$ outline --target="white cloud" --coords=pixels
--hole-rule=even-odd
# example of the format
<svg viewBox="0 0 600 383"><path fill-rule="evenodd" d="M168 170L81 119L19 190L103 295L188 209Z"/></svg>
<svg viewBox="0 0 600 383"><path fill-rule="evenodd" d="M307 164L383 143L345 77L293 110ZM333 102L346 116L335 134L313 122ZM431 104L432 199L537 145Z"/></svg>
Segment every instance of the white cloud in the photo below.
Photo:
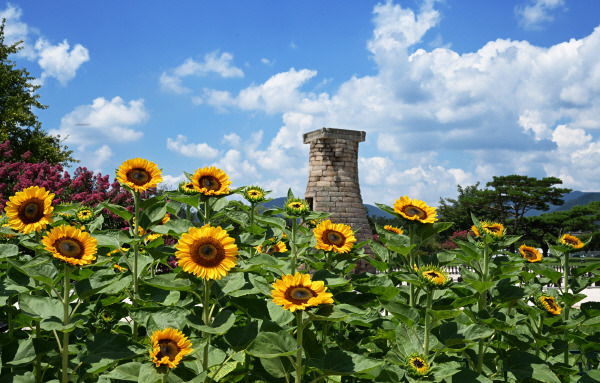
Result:
<svg viewBox="0 0 600 383"><path fill-rule="evenodd" d="M37 84L43 83L46 78L51 77L55 77L63 86L75 77L77 71L84 62L89 61L89 51L83 46L77 43L71 50L68 42L65 38L63 42L56 45L51 44L48 40L40 36L40 32L21 21L22 11L20 7L8 3L5 10L0 11L0 20L6 18L5 33L5 43L12 44L22 40L21 49L17 54L33 61L37 61L42 71L41 78ZM32 44L33 39L37 39L36 43Z"/></svg>
<svg viewBox="0 0 600 383"><path fill-rule="evenodd" d="M113 156L113 152L109 146L105 144L101 146L101 147L94 151L92 159L90 161L91 166L95 169L99 169Z"/></svg>
<svg viewBox="0 0 600 383"><path fill-rule="evenodd" d="M172 151L179 153L187 157L204 158L209 159L213 158L217 156L219 152L218 150L211 147L205 143L188 143L188 138L183 135L178 135L174 141L172 138L167 138L167 148Z"/></svg>
<svg viewBox="0 0 600 383"><path fill-rule="evenodd" d="M163 91L172 92L179 94L191 93L191 89L182 85L182 79L191 76L205 76L214 73L224 78L229 78L244 77L244 72L239 68L232 64L233 59L233 55L226 52L220 53L216 51L204 55L204 61L198 62L191 58L186 59L181 65L168 71L162 73L159 79L159 83Z"/></svg>
<svg viewBox="0 0 600 383"><path fill-rule="evenodd" d="M85 62L89 60L89 54L87 49L78 43L69 51L70 46L66 39L58 45L53 45L41 38L36 42L35 48L38 52L38 63L43 70L41 78L42 83L47 77L54 77L64 86L70 80L74 78L79 67Z"/></svg>
<svg viewBox="0 0 600 383"><path fill-rule="evenodd" d="M306 177L308 145L302 144L302 133L324 127L367 131L367 142L361 145L361 150L378 148L379 154L360 154L372 160L360 176L364 182L381 177L382 165L390 176L381 187L381 193L396 194L423 193L435 202L441 196L455 195L456 183L464 184L489 181L493 175L517 173L540 177L577 174L565 180L573 186L600 189L600 166L582 166L589 162L584 158L596 158L600 131L600 62L596 59L600 46L600 26L584 38L571 40L548 47L535 46L526 41L499 39L486 43L478 51L459 54L449 48L413 49L419 41L425 47L427 35L440 21L440 16L429 1L416 12L388 2L374 8L374 33L367 46L377 67L377 72L367 76L349 78L331 93L317 93L307 87L310 80L319 80L315 70L294 69L274 75L261 84L253 84L236 92L206 89L200 101L224 111L231 108L281 114L284 124L266 146L245 154L247 158L260 158L256 165L270 173L270 179L292 173ZM363 195L367 201L376 200L377 187L373 184Z"/></svg>
<svg viewBox="0 0 600 383"><path fill-rule="evenodd" d="M514 9L521 25L526 29L541 29L544 22L549 22L553 20L551 12L559 8L564 8L564 0L529 0L526 5L518 6Z"/></svg>
<svg viewBox="0 0 600 383"><path fill-rule="evenodd" d="M176 190L180 182L186 179L185 175L183 174L176 176L165 174L162 175L163 180L159 185L159 187L168 189L169 190Z"/></svg>
<svg viewBox="0 0 600 383"><path fill-rule="evenodd" d="M115 97L110 101L102 97L93 100L92 105L80 105L61 119L61 124L59 129L48 132L53 135L59 135L66 139L66 144L80 145L80 150L85 150L86 145L111 142L119 143L139 140L143 135L142 131L133 130L132 126L144 123L148 118L148 114L145 108L143 99L133 100L126 103L119 97Z"/></svg>

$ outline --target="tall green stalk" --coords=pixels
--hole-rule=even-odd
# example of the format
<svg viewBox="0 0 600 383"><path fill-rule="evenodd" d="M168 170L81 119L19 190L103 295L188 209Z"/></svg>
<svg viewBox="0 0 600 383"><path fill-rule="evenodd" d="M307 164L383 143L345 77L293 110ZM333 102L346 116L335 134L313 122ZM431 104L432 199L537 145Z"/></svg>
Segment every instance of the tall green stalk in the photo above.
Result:
<svg viewBox="0 0 600 383"><path fill-rule="evenodd" d="M203 321L206 326L211 326L210 303L210 280L206 279L205 278L204 285L203 313ZM209 349L211 334L203 332L202 336L206 339L206 344L204 348L203 358L202 363L204 371L208 371L208 361Z"/></svg>
<svg viewBox="0 0 600 383"><path fill-rule="evenodd" d="M135 218L134 229L134 258L133 283L134 287L133 302L133 307L136 308L138 307L139 286L138 275L139 237L139 223L140 225L139 215L140 193L136 191L132 191L134 199L134 214ZM138 338L138 324L134 319L133 330L133 337L136 342Z"/></svg>
<svg viewBox="0 0 600 383"><path fill-rule="evenodd" d="M296 356L296 361L295 366L296 372L295 383L301 383L302 377L302 358L303 350L302 346L303 342L303 329L304 327L302 315L303 315L303 311L300 310L296 311L297 331L297 342L298 348Z"/></svg>
<svg viewBox="0 0 600 383"><path fill-rule="evenodd" d="M34 367L34 372L36 383L42 383L41 363L41 359L42 359L41 355L36 355ZM35 335L36 339L41 340L42 338L41 333L40 322L36 320L35 325ZM41 243L41 235L39 231L36 231L35 234L36 243ZM39 282L35 279L35 284L36 290L35 295L40 295L37 289L39 286ZM35 257L38 258L39 251L36 246L35 253Z"/></svg>
<svg viewBox="0 0 600 383"><path fill-rule="evenodd" d="M63 316L64 314L63 324L66 328L68 326L70 318L69 314L70 292L70 268L69 264L65 262L64 271L64 280L63 303ZM65 328L63 331L62 354L62 383L68 382L68 353L69 335L69 331Z"/></svg>
<svg viewBox="0 0 600 383"><path fill-rule="evenodd" d="M429 359L429 344L431 327L430 316L430 311L432 306L432 302L434 290L429 288L427 292L427 299L425 317L425 323L424 346L424 354L425 358Z"/></svg>
<svg viewBox="0 0 600 383"><path fill-rule="evenodd" d="M409 281L409 306L411 307L415 307L415 301L414 297L415 293L415 289L413 283ZM416 225L413 224L409 225L409 231L410 245L412 246L414 243L414 236L415 226ZM409 268L408 272L412 270L414 266L414 248L410 250L409 257Z"/></svg>
<svg viewBox="0 0 600 383"><path fill-rule="evenodd" d="M570 284L569 283L569 275L570 269L569 271L570 252L566 252L564 255L565 259L564 260L564 267L563 274L564 286L563 295L569 293ZM569 344L567 340L568 330L564 329L564 338L567 344L563 355L565 364L569 364ZM563 319L565 326L569 318L570 305L566 304L563 311Z"/></svg>
<svg viewBox="0 0 600 383"><path fill-rule="evenodd" d="M292 256L291 263L291 274L294 275L296 271L297 267L297 251L296 240L297 222L297 218L293 218L292 221L292 230L291 234L292 236L290 244L291 244L291 252Z"/></svg>
<svg viewBox="0 0 600 383"><path fill-rule="evenodd" d="M537 357L539 357L540 351L540 346L539 342L542 336L544 323L545 314L544 312L540 312L539 314L537 330L536 349L535 353Z"/></svg>
<svg viewBox="0 0 600 383"><path fill-rule="evenodd" d="M483 264L482 281L487 282L489 278L489 245L486 238L484 236L484 245ZM478 343L478 356L477 371L481 374L483 370L484 350L484 339L480 339ZM480 294L478 305L478 311L479 313L486 309L487 301L487 295L488 291L486 290Z"/></svg>

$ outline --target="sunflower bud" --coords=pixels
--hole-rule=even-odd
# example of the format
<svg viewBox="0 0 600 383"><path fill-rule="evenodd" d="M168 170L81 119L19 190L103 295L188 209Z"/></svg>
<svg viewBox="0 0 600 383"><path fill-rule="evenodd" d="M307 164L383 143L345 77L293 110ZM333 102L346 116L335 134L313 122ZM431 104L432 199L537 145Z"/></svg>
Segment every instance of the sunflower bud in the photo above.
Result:
<svg viewBox="0 0 600 383"><path fill-rule="evenodd" d="M436 289L444 288L451 283L451 279L446 271L442 268L436 265L425 265L417 270L418 275L420 280L429 286Z"/></svg>
<svg viewBox="0 0 600 383"><path fill-rule="evenodd" d="M568 234L564 234L559 240L560 244L568 247L575 250L577 249L581 249L584 245L584 244L578 237Z"/></svg>
<svg viewBox="0 0 600 383"><path fill-rule="evenodd" d="M244 190L244 198L248 201L252 203L260 203L264 201L266 193L265 192L262 188L253 185L248 187Z"/></svg>
<svg viewBox="0 0 600 383"><path fill-rule="evenodd" d="M192 182L183 181L179 183L178 187L178 191L181 193L189 195L195 195L199 193L195 190L195 189Z"/></svg>
<svg viewBox="0 0 600 383"><path fill-rule="evenodd" d="M297 198L292 198L287 200L284 207L286 212L287 213L292 216L299 217L305 215L309 211L308 207L308 203L303 199Z"/></svg>
<svg viewBox="0 0 600 383"><path fill-rule="evenodd" d="M406 369L409 374L415 377L423 377L429 374L429 365L425 357L417 353L412 353L414 354L409 355L406 362Z"/></svg>
<svg viewBox="0 0 600 383"><path fill-rule="evenodd" d="M78 208L76 215L78 222L84 224L89 222L93 220L94 218L94 214L93 210L89 207L85 206Z"/></svg>

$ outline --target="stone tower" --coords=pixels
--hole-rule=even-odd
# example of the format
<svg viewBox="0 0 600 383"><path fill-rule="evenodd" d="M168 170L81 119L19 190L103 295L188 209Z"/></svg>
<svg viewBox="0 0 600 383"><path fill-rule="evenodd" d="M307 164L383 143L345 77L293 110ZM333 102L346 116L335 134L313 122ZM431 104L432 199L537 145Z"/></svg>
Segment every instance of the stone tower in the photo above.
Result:
<svg viewBox="0 0 600 383"><path fill-rule="evenodd" d="M309 175L305 198L312 210L332 213L331 217L332 223L343 223L350 226L356 232L357 242L366 240L372 237L361 195L358 176L358 145L365 140L366 133L362 131L322 128L303 135L304 144L310 144L309 169Z"/></svg>

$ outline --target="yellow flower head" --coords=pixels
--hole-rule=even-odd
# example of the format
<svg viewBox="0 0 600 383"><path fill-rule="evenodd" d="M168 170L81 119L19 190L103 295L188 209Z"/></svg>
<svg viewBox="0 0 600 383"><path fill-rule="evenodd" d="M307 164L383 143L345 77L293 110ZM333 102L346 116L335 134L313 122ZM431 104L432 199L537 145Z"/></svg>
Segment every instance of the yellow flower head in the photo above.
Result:
<svg viewBox="0 0 600 383"><path fill-rule="evenodd" d="M565 234L560 238L559 242L563 245L567 246L573 249L581 249L584 245L584 244L580 239L575 236L569 234Z"/></svg>
<svg viewBox="0 0 600 383"><path fill-rule="evenodd" d="M537 249L523 244L519 247L519 251L523 258L529 262L531 263L538 262L542 260L542 256L538 250Z"/></svg>
<svg viewBox="0 0 600 383"><path fill-rule="evenodd" d="M80 223L85 223L89 222L94 219L94 214L93 210L89 207L84 206L80 208L79 208L76 214L77 218Z"/></svg>
<svg viewBox="0 0 600 383"><path fill-rule="evenodd" d="M412 199L406 196L396 200L394 204L394 211L409 220L416 220L422 223L434 223L437 219L437 213L435 208L429 206L423 201L416 199Z"/></svg>
<svg viewBox="0 0 600 383"><path fill-rule="evenodd" d="M162 330L155 330L151 337L152 350L150 352L150 357L157 368L164 365L170 368L176 368L183 357L195 351L191 347L191 342L180 330L169 328Z"/></svg>
<svg viewBox="0 0 600 383"><path fill-rule="evenodd" d="M324 220L319 223L313 232L317 241L316 248L328 251L333 251L339 253L346 253L350 251L356 241L356 239L349 225L342 224L334 224L329 220Z"/></svg>
<svg viewBox="0 0 600 383"><path fill-rule="evenodd" d="M188 232L183 234L175 247L178 251L174 254L178 257L178 265L182 267L184 271L191 273L201 278L208 279L219 279L228 274L229 270L235 266L237 261L238 248L234 239L229 236L227 232L220 227L213 227L206 225L201 228L191 227Z"/></svg>
<svg viewBox="0 0 600 383"><path fill-rule="evenodd" d="M274 289L271 293L273 298L273 302L279 305L283 305L283 308L292 312L299 310L304 310L308 307L312 307L321 304L328 304L333 303L332 294L326 292L327 288L322 281L311 281L309 274L302 274L296 271L295 275L288 274L277 280L272 285Z"/></svg>
<svg viewBox="0 0 600 383"><path fill-rule="evenodd" d="M406 366L409 373L414 376L426 376L429 372L429 366L427 362L425 357L416 353L414 353L408 356Z"/></svg>
<svg viewBox="0 0 600 383"><path fill-rule="evenodd" d="M42 242L46 250L50 252L54 257L62 260L75 266L81 266L90 264L96 259L97 245L97 240L88 233L72 226L62 225L51 229L43 238Z"/></svg>
<svg viewBox="0 0 600 383"><path fill-rule="evenodd" d="M245 189L244 194L244 198L248 201L252 203L259 203L264 201L265 199L265 192L262 188L255 186L250 186Z"/></svg>
<svg viewBox="0 0 600 383"><path fill-rule="evenodd" d="M435 288L442 288L447 286L451 281L451 279L446 271L438 266L432 265L426 265L417 270L416 270L418 274L420 279L429 286Z"/></svg>
<svg viewBox="0 0 600 383"><path fill-rule="evenodd" d="M271 255L275 253L282 253L288 251L286 244L282 241L278 241L277 243L270 245L265 245L266 252L265 250L264 253L270 255ZM262 245L260 245L256 247L256 249L259 253L263 253L263 249Z"/></svg>
<svg viewBox="0 0 600 383"><path fill-rule="evenodd" d="M229 187L232 183L226 173L219 169L212 166L197 169L192 178L193 187L196 191L205 195L224 195L229 193Z"/></svg>
<svg viewBox="0 0 600 383"><path fill-rule="evenodd" d="M309 212L309 206L307 202L303 199L299 198L291 198L286 201L284 208L289 215L299 217Z"/></svg>
<svg viewBox="0 0 600 383"><path fill-rule="evenodd" d="M543 295L538 298L538 300L542 307L544 309L549 313L553 315L558 315L560 314L562 310L560 306L556 302L554 297L545 295Z"/></svg>
<svg viewBox="0 0 600 383"><path fill-rule="evenodd" d="M134 158L123 162L117 171L117 179L121 184L126 185L138 193L144 191L156 186L163 181L161 174L161 171L156 164L145 159L139 158Z"/></svg>
<svg viewBox="0 0 600 383"><path fill-rule="evenodd" d="M400 228L395 227L390 225L385 225L384 228L387 231L395 233L401 235L403 234L403 230Z"/></svg>
<svg viewBox="0 0 600 383"><path fill-rule="evenodd" d="M497 239L501 238L505 233L505 229L503 225L499 223L486 221L482 221L481 226L485 234L488 234ZM480 236L480 232L474 224L471 228L471 231L478 237Z"/></svg>
<svg viewBox="0 0 600 383"><path fill-rule="evenodd" d="M168 213L167 212L161 221L161 222L162 225L166 224L169 220L170 222L170 214Z"/></svg>
<svg viewBox="0 0 600 383"><path fill-rule="evenodd" d="M40 231L53 222L52 215L53 209L52 202L55 195L41 187L33 186L18 192L7 201L5 208L6 215L9 219L9 224L13 230L27 234L33 231Z"/></svg>
<svg viewBox="0 0 600 383"><path fill-rule="evenodd" d="M193 182L189 182L183 181L179 183L178 188L179 192L190 195L194 195L198 194L198 193L194 187Z"/></svg>

